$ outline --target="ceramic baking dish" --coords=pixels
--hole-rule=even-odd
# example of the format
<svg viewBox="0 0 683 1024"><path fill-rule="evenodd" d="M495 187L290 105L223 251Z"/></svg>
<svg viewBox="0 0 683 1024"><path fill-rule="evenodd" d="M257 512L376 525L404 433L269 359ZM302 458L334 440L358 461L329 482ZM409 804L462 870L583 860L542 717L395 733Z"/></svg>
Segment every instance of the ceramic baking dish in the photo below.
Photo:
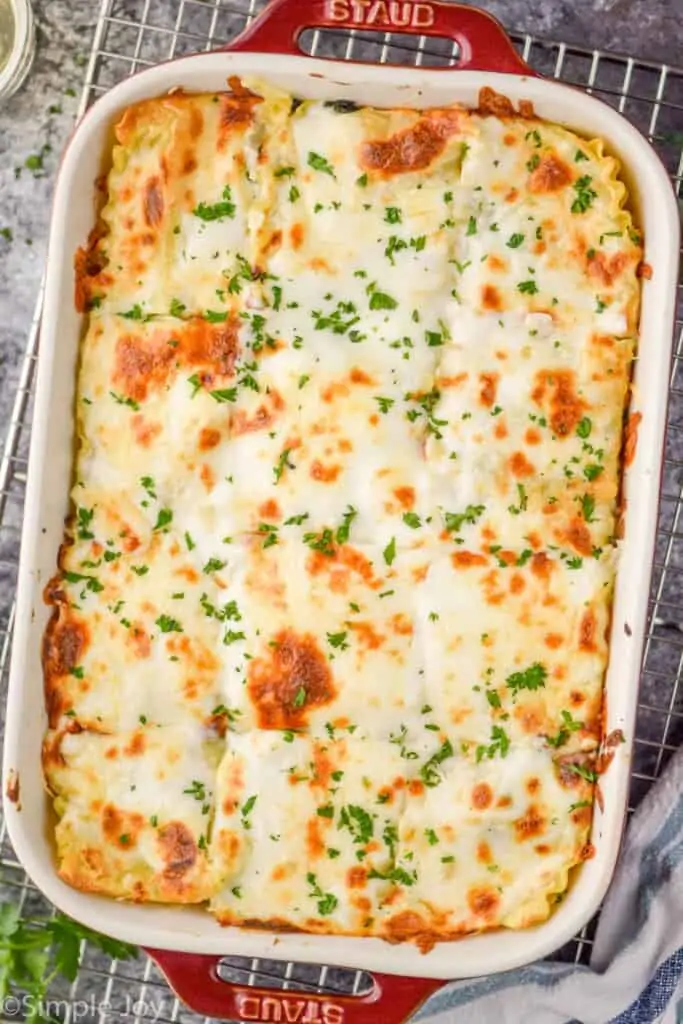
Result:
<svg viewBox="0 0 683 1024"><path fill-rule="evenodd" d="M497 21L471 8L436 2L352 3L348 0L276 0L228 50L187 57L148 69L116 86L89 111L77 129L62 162L53 209L18 596L4 762L7 824L17 854L37 886L63 911L93 927L153 950L183 998L201 1013L245 1019L303 1020L325 1024L377 1014L382 999L381 1021L397 1021L439 984L434 979L454 979L509 969L545 956L572 937L598 908L614 869L624 820L655 532L666 410L678 252L678 213L665 170L648 144L626 120L607 105L575 89L537 77L520 59ZM258 75L304 98L351 99L367 105L427 107L455 102L476 107L481 86L489 86L514 101L531 100L539 117L563 124L588 138L601 137L620 160L630 189L636 222L645 236L645 259L653 272L643 280L641 328L632 407L642 414L635 457L625 477L625 530L616 589L606 687L605 735L619 728L625 737L601 783L605 808L596 810L592 838L596 854L577 871L565 899L546 922L525 931L499 931L439 944L424 956L413 945L390 945L378 939L279 933L220 927L202 908L126 904L71 889L58 878L51 841L52 821L41 773L40 749L44 726L40 643L49 613L42 600L43 587L52 574L68 508L74 437L72 409L82 320L73 305L73 256L96 221L96 184L115 121L128 104L181 87L188 91L224 89L228 75ZM220 954L345 965L403 978L378 978L374 992L363 1000L297 999L294 994L264 996L252 989L232 989L218 978L214 967ZM461 56L458 69L375 66L303 57L296 43L304 27L362 27L448 37L458 42Z"/></svg>

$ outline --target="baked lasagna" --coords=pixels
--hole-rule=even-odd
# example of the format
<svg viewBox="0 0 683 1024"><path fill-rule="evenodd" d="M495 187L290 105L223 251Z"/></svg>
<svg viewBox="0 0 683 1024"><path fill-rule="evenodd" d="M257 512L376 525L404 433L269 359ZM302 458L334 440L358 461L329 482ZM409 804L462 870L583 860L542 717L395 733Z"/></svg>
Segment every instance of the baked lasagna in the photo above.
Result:
<svg viewBox="0 0 683 1024"><path fill-rule="evenodd" d="M78 373L73 507L47 598L53 609L43 645L48 724L43 766L55 809L59 873L79 889L137 901L204 903L220 923L416 941L420 946L495 927L521 928L545 919L567 889L571 871L591 854L589 835L601 750L602 695L616 558L625 411L637 329L641 250L615 160L592 142L485 91L479 108L382 109L294 98L266 85L233 80L224 94L175 94L138 103L119 119L99 224L76 258L76 302L88 314Z"/></svg>

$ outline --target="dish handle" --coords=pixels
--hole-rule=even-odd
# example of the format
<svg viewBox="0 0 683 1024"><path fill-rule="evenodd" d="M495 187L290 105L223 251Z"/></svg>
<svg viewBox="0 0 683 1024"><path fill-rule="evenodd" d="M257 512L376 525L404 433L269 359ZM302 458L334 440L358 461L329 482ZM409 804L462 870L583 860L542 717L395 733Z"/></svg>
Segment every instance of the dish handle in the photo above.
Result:
<svg viewBox="0 0 683 1024"><path fill-rule="evenodd" d="M327 1024L403 1024L431 994L445 983L440 980L373 974L374 988L368 994L360 996L340 996L293 990L259 988L223 981L217 973L220 957L147 948L146 953L156 962L179 999L196 1013L225 1020L249 1021L255 1024L276 1021L306 1021Z"/></svg>
<svg viewBox="0 0 683 1024"><path fill-rule="evenodd" d="M503 72L528 76L535 74L522 59L499 21L486 12L465 5L436 0L296 0L273 0L243 33L223 49L233 51L301 55L299 39L303 30L325 28L444 37L451 39L458 44L460 52L456 69ZM452 66L442 70L454 70Z"/></svg>

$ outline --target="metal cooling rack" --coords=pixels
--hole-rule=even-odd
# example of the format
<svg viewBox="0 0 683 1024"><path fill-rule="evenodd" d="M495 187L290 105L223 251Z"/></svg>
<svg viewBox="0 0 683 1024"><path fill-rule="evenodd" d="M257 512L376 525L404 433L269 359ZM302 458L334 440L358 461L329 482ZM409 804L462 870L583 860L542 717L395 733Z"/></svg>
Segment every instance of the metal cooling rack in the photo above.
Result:
<svg viewBox="0 0 683 1024"><path fill-rule="evenodd" d="M683 399L683 313L677 321L672 368L669 417L659 525L632 774L630 809L635 807L661 773L674 749L683 741ZM177 55L214 48L236 36L264 6L264 0L102 0L82 93L80 113L111 86L137 70ZM683 178L683 69L527 36L512 36L523 57L538 71L594 93L626 115L656 146L680 197ZM83 948L79 975L74 985L55 988L53 1012L67 1024L113 1024L120 1021L198 1024L202 1018L188 1012L171 993L155 966L144 955L132 962L114 962L87 945ZM23 505L41 303L39 299L29 335L0 470L0 578L15 584ZM317 56L430 66L457 64L457 51L452 43L440 40L343 30L309 32L301 39L304 50ZM221 975L243 983L339 994L364 992L369 978L363 972L232 957L224 960ZM20 903L26 913L49 913L50 909L24 873L9 844L0 807L0 898ZM571 962L588 963L596 921L592 922L554 957ZM0 699L5 696L14 611L13 607L0 616ZM21 1020L20 1010L5 1019ZM683 308L683 281L679 293Z"/></svg>

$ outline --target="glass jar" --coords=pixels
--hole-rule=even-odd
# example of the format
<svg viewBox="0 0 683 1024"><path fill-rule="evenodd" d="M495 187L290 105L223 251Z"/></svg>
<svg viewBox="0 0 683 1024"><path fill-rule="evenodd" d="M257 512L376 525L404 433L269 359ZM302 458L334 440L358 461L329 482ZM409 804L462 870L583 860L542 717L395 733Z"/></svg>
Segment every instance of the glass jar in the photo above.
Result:
<svg viewBox="0 0 683 1024"><path fill-rule="evenodd" d="M0 0L0 103L18 90L29 72L35 52L35 36L34 23L30 0Z"/></svg>

